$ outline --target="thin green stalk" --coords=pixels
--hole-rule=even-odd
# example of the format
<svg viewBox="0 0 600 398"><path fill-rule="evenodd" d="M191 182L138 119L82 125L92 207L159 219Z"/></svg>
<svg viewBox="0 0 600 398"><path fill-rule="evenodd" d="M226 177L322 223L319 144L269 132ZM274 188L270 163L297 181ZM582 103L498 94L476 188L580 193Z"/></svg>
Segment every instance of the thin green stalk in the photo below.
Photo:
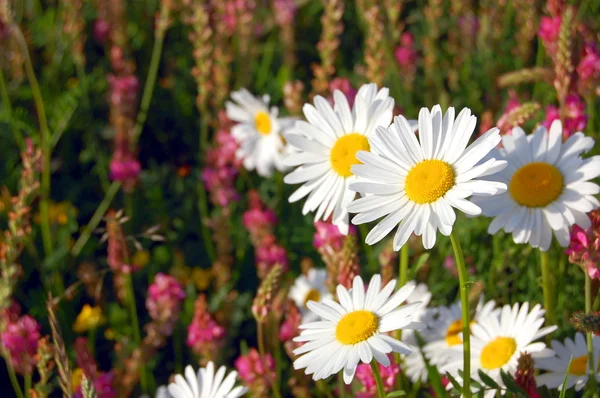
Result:
<svg viewBox="0 0 600 398"><path fill-rule="evenodd" d="M71 250L71 254L73 257L77 257L91 236L93 232L98 225L99 224L111 203L115 195L118 191L121 185L119 181L114 181L109 188L104 198L96 210L87 226L86 226Z"/></svg>
<svg viewBox="0 0 600 398"><path fill-rule="evenodd" d="M385 392L384 388L383 383L379 369L378 363L375 359L371 362L371 366L376 382L377 392L379 398L385 398Z"/></svg>
<svg viewBox="0 0 600 398"><path fill-rule="evenodd" d="M148 73L146 80L134 131L130 144L132 149L135 149L138 140L146 120L156 80L166 32L167 31L170 8L169 2L161 2L160 15L156 25L156 33Z"/></svg>
<svg viewBox="0 0 600 398"><path fill-rule="evenodd" d="M337 376L338 390L338 394L339 398L345 398L346 394L346 387L345 383L343 379L343 372L339 372Z"/></svg>
<svg viewBox="0 0 600 398"><path fill-rule="evenodd" d="M454 253L459 276L460 295L462 315L463 337L463 360L464 364L463 373L463 396L466 398L471 398L471 390L470 386L471 378L471 366L470 339L469 298L467 282L468 275L461 246L454 230L450 236Z"/></svg>
<svg viewBox="0 0 600 398"><path fill-rule="evenodd" d="M51 151L50 144L51 138L46 116L44 104L39 84L30 57L26 41L20 29L17 25L13 24L10 28L12 33L20 48L24 59L24 65L31 89L39 121L40 129L41 133L40 138L41 149L43 154L43 162L41 182L40 209L42 237L44 249L46 257L50 257L53 251L52 238L49 217L50 179L50 167Z"/></svg>
<svg viewBox="0 0 600 398"><path fill-rule="evenodd" d="M366 243L363 244L365 245L363 245L367 259L368 264L370 269L371 267L373 271L376 269L376 264L375 264L373 255L374 255L372 247ZM367 224L362 224L359 226L359 230L362 237L362 240L365 241L366 237L368 234L368 228Z"/></svg>
<svg viewBox="0 0 600 398"><path fill-rule="evenodd" d="M175 374L182 374L183 356L182 345L182 341L181 337L182 335L181 326L177 322L173 335L174 352L175 362Z"/></svg>
<svg viewBox="0 0 600 398"><path fill-rule="evenodd" d="M408 274L409 252L409 245L407 241L402 247L400 251L399 262L399 287L403 286L407 283L408 279Z"/></svg>
<svg viewBox="0 0 600 398"><path fill-rule="evenodd" d="M96 338L97 334L97 329L96 327L92 327L88 332L88 348L90 352L92 357L94 357L95 353Z"/></svg>
<svg viewBox="0 0 600 398"><path fill-rule="evenodd" d="M266 354L264 338L264 322L257 322L257 337L259 352L262 362L266 358ZM275 398L281 398L281 396L277 384L279 383L273 383L271 387L272 393Z"/></svg>
<svg viewBox="0 0 600 398"><path fill-rule="evenodd" d="M596 365L594 361L593 337L592 333L586 333L587 346L588 352L589 380L589 390L592 398L599 398L599 393L597 385L596 376ZM585 309L588 314L592 312L592 282L590 277L587 271L584 271L585 275Z"/></svg>
<svg viewBox="0 0 600 398"><path fill-rule="evenodd" d="M13 389L15 393L18 398L24 398L24 395L15 373L10 356L6 351L7 350L2 349L2 355L4 358L11 382Z"/></svg>
<svg viewBox="0 0 600 398"><path fill-rule="evenodd" d="M316 382L317 390L324 394L325 395L329 398L333 398L333 396L330 391L327 384L324 380L317 380Z"/></svg>
<svg viewBox="0 0 600 398"><path fill-rule="evenodd" d="M13 119L12 115L13 111L6 83L2 69L0 67L0 93L4 107L6 111L9 122L11 126L11 132L21 151L25 149L25 141L22 132L17 127Z"/></svg>
<svg viewBox="0 0 600 398"><path fill-rule="evenodd" d="M204 184L201 181L198 185L198 190L199 200L198 205L201 218L200 223L201 232L207 254L211 263L216 260L216 256L211 234L206 223L209 217L208 210L207 196ZM199 160L203 161L203 155L207 145L208 125L206 118L201 115L200 130L200 137Z"/></svg>
<svg viewBox="0 0 600 398"><path fill-rule="evenodd" d="M87 82L84 64L80 60L74 61L76 71L80 85L83 99L84 106L87 108L89 107L89 102Z"/></svg>
<svg viewBox="0 0 600 398"><path fill-rule="evenodd" d="M138 317L134 292L132 273L126 274L127 284L127 300L130 313L131 320L133 324L134 334L134 339L137 347L141 342L141 337ZM140 368L140 382L142 389L143 393L148 393L149 389L147 376L146 371L144 364L142 364Z"/></svg>
<svg viewBox="0 0 600 398"><path fill-rule="evenodd" d="M274 388L278 394L281 388L282 360L281 349L281 344L273 344L275 368L275 375ZM272 330L277 333L273 335L274 339L273 341L277 341L278 335L278 320L275 314L271 314L270 323Z"/></svg>
<svg viewBox="0 0 600 398"><path fill-rule="evenodd" d="M545 315L546 323L549 325L556 325L553 308L552 293L552 283L550 269L550 261L549 252L540 250L540 258L542 278L542 282L544 301L544 306L546 311Z"/></svg>
<svg viewBox="0 0 600 398"><path fill-rule="evenodd" d="M30 396L29 391L31 390L32 384L32 375L33 374L29 373L24 376L24 392L25 396L29 397Z"/></svg>

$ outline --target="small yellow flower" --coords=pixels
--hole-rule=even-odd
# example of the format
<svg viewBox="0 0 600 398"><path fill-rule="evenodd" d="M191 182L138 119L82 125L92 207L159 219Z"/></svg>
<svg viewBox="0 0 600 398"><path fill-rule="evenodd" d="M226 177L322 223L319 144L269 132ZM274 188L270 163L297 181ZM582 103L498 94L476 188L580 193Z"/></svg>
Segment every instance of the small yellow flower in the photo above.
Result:
<svg viewBox="0 0 600 398"><path fill-rule="evenodd" d="M150 252L143 250L145 251L136 251L132 257L132 261L133 265L142 268L147 265L150 261L151 257L149 253Z"/></svg>
<svg viewBox="0 0 600 398"><path fill-rule="evenodd" d="M113 340L116 338L116 334L114 330L111 328L107 328L104 333L104 337L108 340Z"/></svg>
<svg viewBox="0 0 600 398"><path fill-rule="evenodd" d="M77 368L75 369L74 369L71 376L72 386L72 391L75 392L77 391L81 384L83 375L83 371L81 368Z"/></svg>
<svg viewBox="0 0 600 398"><path fill-rule="evenodd" d="M48 211L49 220L51 224L57 224L62 226L66 225L71 218L75 218L78 214L78 210L70 202L65 201L61 202L55 203L50 203ZM34 222L39 224L41 221L41 216L39 212L34 215Z"/></svg>
<svg viewBox="0 0 600 398"><path fill-rule="evenodd" d="M102 310L100 306L96 306L92 307L86 303L78 315L73 326L73 330L78 333L82 333L87 331L91 329L94 329L106 322L106 320L103 315Z"/></svg>
<svg viewBox="0 0 600 398"><path fill-rule="evenodd" d="M198 290L202 291L207 290L209 286L213 277L212 269L205 269L198 267L193 267L191 273L191 279Z"/></svg>

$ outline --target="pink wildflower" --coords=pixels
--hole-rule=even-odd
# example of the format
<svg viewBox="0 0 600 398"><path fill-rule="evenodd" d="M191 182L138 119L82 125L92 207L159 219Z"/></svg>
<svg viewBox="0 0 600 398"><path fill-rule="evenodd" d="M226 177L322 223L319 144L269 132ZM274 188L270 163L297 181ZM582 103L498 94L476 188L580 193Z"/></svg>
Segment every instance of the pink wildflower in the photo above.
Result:
<svg viewBox="0 0 600 398"><path fill-rule="evenodd" d="M298 330L299 325L301 324L302 316L300 311L293 301L288 301L284 321L280 327L279 336L280 341L285 342L290 340L299 335Z"/></svg>
<svg viewBox="0 0 600 398"><path fill-rule="evenodd" d="M346 236L339 231L338 227L328 221L318 221L314 224L316 230L313 239L313 246L318 250L326 247L334 251L340 251L343 247ZM351 225L349 234L355 234L356 228Z"/></svg>
<svg viewBox="0 0 600 398"><path fill-rule="evenodd" d="M41 337L40 330L40 326L34 318L28 315L24 315L16 320L8 322L5 330L1 336L2 345L8 350L13 367L16 372L22 375L31 374L37 362L36 357L38 341Z"/></svg>
<svg viewBox="0 0 600 398"><path fill-rule="evenodd" d="M119 108L125 108L128 110L135 107L140 86L138 78L134 75L122 75L124 76L108 75L109 91L109 101L112 106Z"/></svg>
<svg viewBox="0 0 600 398"><path fill-rule="evenodd" d="M267 235L255 250L255 254L257 266L261 275L266 275L273 266L277 264L281 265L284 269L284 272L288 267L288 258L286 250L276 242L276 238L272 235Z"/></svg>
<svg viewBox="0 0 600 398"><path fill-rule="evenodd" d="M250 234L253 242L259 242L271 231L272 231L278 220L273 210L265 206L264 205L257 191L252 190L248 194L250 209L243 214L243 224Z"/></svg>
<svg viewBox="0 0 600 398"><path fill-rule="evenodd" d="M109 39L110 33L110 26L109 22L103 19L97 19L94 21L93 32L93 36L97 43L103 44Z"/></svg>
<svg viewBox="0 0 600 398"><path fill-rule="evenodd" d="M587 124L588 117L585 113L585 104L578 95L574 94L567 95L565 119L563 122L563 138L567 139L576 132L584 130ZM553 121L560 119L559 109L556 107L551 105L546 107L546 117L542 124L548 129L549 129Z"/></svg>
<svg viewBox="0 0 600 398"><path fill-rule="evenodd" d="M276 377L274 370L275 364L271 354L266 354L264 358L260 356L260 355L256 349L253 348L248 351L248 353L237 358L234 364L238 372L239 377L255 396L265 396Z"/></svg>
<svg viewBox="0 0 600 398"><path fill-rule="evenodd" d="M159 272L155 277L154 281L150 286L148 292L148 296L146 300L146 306L151 318L155 321L165 325L168 334L170 334L171 328L178 318L182 301L185 296L185 292L181 284L173 277Z"/></svg>
<svg viewBox="0 0 600 398"><path fill-rule="evenodd" d="M577 74L579 79L578 84L581 92L592 91L600 80L600 53L594 43L587 43L584 48L584 53L577 67Z"/></svg>
<svg viewBox="0 0 600 398"><path fill-rule="evenodd" d="M555 50L559 35L562 21L562 16L556 16L552 17L542 16L540 22L540 26L538 32L539 37L542 41L544 45L549 52Z"/></svg>
<svg viewBox="0 0 600 398"><path fill-rule="evenodd" d="M575 264L579 264L587 270L588 274L591 278L600 280L600 210L594 210L589 215L591 222L591 226L586 230L575 224L571 231L571 237L569 246L566 251L570 262Z"/></svg>
<svg viewBox="0 0 600 398"><path fill-rule="evenodd" d="M212 356L212 352L219 348L225 335L225 329L216 322L208 310L208 307L205 295L201 294L196 300L195 305L195 311L193 319L188 328L188 334L186 343L196 355Z"/></svg>
<svg viewBox="0 0 600 398"><path fill-rule="evenodd" d="M112 372L98 372L96 376L93 379L93 384L95 389L97 393L97 398L118 398L117 392L113 385L114 376ZM77 390L73 396L75 398L84 398L81 389L80 385Z"/></svg>
<svg viewBox="0 0 600 398"><path fill-rule="evenodd" d="M349 79L345 78L337 77L332 79L329 85L329 90L331 94L330 102L334 101L333 100L333 91L337 90L341 91L346 97L349 103L349 106L352 107L356 96L358 91L354 88L352 86Z"/></svg>
<svg viewBox="0 0 600 398"><path fill-rule="evenodd" d="M363 385L363 389L355 394L357 398L368 398L377 397L376 383L374 375L370 364L362 363L357 366L356 372L356 376ZM383 383L385 392L388 393L394 390L396 377L400 373L400 369L399 365L395 363L393 357L389 356L390 360L390 366L388 367L378 364L379 369Z"/></svg>
<svg viewBox="0 0 600 398"><path fill-rule="evenodd" d="M298 8L295 0L274 0L273 5L274 9L275 19L278 25L281 26L293 23L294 17Z"/></svg>
<svg viewBox="0 0 600 398"><path fill-rule="evenodd" d="M408 32L404 32L401 36L399 45L395 51L395 56L398 64L404 68L414 68L417 58L417 53L414 47L414 38L412 34Z"/></svg>
<svg viewBox="0 0 600 398"><path fill-rule="evenodd" d="M214 204L225 208L230 203L239 199L239 196L235 188L234 183L238 173L241 162L235 155L239 147L232 135L226 129L222 128L217 132L214 140L215 146L205 152L205 168L203 169L201 178L207 190L210 194L211 200ZM220 124L228 125L230 121L223 119Z"/></svg>

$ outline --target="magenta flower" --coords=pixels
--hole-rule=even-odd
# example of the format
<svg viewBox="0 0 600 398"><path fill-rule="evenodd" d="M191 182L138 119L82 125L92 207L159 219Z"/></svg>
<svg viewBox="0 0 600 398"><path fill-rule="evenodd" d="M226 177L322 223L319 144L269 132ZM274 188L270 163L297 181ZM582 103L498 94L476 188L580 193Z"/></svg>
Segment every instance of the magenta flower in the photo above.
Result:
<svg viewBox="0 0 600 398"><path fill-rule="evenodd" d="M395 56L398 64L404 68L414 68L417 58L417 53L414 47L414 38L410 32L404 32L401 36L399 45L395 51Z"/></svg>
<svg viewBox="0 0 600 398"><path fill-rule="evenodd" d="M558 40L559 35L562 21L562 16L557 16L551 17L543 16L541 17L540 26L538 31L538 35L547 49L553 48Z"/></svg>
<svg viewBox="0 0 600 398"><path fill-rule="evenodd" d="M339 231L338 227L327 221L318 221L314 224L316 230L313 239L313 246L318 250L323 248L334 251L340 251L343 247L346 236ZM356 227L351 224L349 234L355 234Z"/></svg>
<svg viewBox="0 0 600 398"><path fill-rule="evenodd" d="M362 363L357 366L356 372L356 376L363 385L363 389L355 394L357 398L370 398L377 397L376 381L370 364ZM389 356L390 360L390 366L388 367L378 364L379 369L386 394L394 390L396 377L400 373L400 369L399 365L395 363L393 357Z"/></svg>
<svg viewBox="0 0 600 398"><path fill-rule="evenodd" d="M340 90L346 97L348 101L350 107L353 107L354 101L358 91L351 85L350 80L346 78L337 77L332 79L329 85L329 90L331 94L329 100L333 105L333 94L335 90Z"/></svg>
<svg viewBox="0 0 600 398"><path fill-rule="evenodd" d="M195 311L193 319L188 328L188 335L185 343L191 348L194 353L198 355L209 354L220 346L225 335L225 329L216 322L208 310L208 306L204 295L200 295L196 300L195 305Z"/></svg>
<svg viewBox="0 0 600 398"><path fill-rule="evenodd" d="M237 358L234 364L240 378L249 389L253 392L254 396L264 396L274 381L276 377L274 369L275 365L273 358L270 354L266 354L265 357L261 357L259 353L256 349L253 348L248 351L248 353Z"/></svg>
<svg viewBox="0 0 600 398"><path fill-rule="evenodd" d="M566 108L565 119L563 122L563 138L567 139L576 132L584 130L587 124L588 118L587 114L585 112L585 102L576 94L569 94L566 100ZM554 106L550 105L546 107L546 118L542 123L548 130L554 121L560 119L559 109Z"/></svg>
<svg viewBox="0 0 600 398"><path fill-rule="evenodd" d="M567 248L566 253L569 257L569 262L581 265L588 273L591 278L600 280L600 210L593 210L589 215L591 222L590 228L584 229L577 225L574 225L571 231L569 248Z"/></svg>
<svg viewBox="0 0 600 398"><path fill-rule="evenodd" d="M159 272L155 277L154 282L150 285L146 302L146 306L150 316L153 320L162 324L166 325L168 330L175 323L179 316L181 304L185 296L185 292L181 284L174 277Z"/></svg>
<svg viewBox="0 0 600 398"><path fill-rule="evenodd" d="M21 375L31 374L37 362L35 357L37 352L38 341L41 337L40 330L40 326L34 318L28 315L25 315L13 321L9 318L5 330L1 336L2 344L9 354L14 370Z"/></svg>
<svg viewBox="0 0 600 398"><path fill-rule="evenodd" d="M95 389L97 393L98 398L118 398L117 392L113 385L114 376L112 372L98 372L98 373L93 380L93 384ZM81 390L81 386L79 386L73 396L75 398L84 398Z"/></svg>

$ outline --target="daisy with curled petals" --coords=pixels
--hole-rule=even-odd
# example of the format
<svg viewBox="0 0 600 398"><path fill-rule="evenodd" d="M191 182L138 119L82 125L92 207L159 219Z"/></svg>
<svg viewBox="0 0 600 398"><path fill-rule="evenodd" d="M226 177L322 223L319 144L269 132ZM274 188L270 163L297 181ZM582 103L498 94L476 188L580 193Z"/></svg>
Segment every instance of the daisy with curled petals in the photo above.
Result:
<svg viewBox="0 0 600 398"><path fill-rule="evenodd" d="M551 244L553 232L561 246L566 247L570 240L569 227L575 224L586 230L592 224L586 213L600 206L598 199L592 195L600 193L600 186L590 181L600 175L600 155L584 159L580 156L594 147L594 140L579 131L562 143L562 123L558 120L551 125L549 132L541 125L532 135L526 136L523 130L519 127L514 128L511 134L502 137L503 148L494 151L492 156L508 161L508 167L493 177L508 185L508 191L492 198L482 198L476 201L486 216L495 217L487 230L493 235L501 229L512 234L515 243L526 243L543 251L547 251Z"/></svg>
<svg viewBox="0 0 600 398"><path fill-rule="evenodd" d="M343 378L346 384L350 384L353 378L359 361L369 363L374 359L385 367L390 365L388 353L395 352L408 355L411 351L405 344L387 335L387 332L402 329L420 329L424 325L413 321L412 313L422 304L416 303L403 305L414 289L414 283L407 284L394 293L396 282L394 279L381 289L381 275L373 275L366 291L361 276L354 277L352 290L348 291L345 287L338 285L337 293L340 303L326 299L322 303L308 302L309 309L321 317L321 321L307 323L300 326L302 333L293 341L305 343L293 352L300 357L294 361L294 369L305 369L305 374L312 374L314 380L324 379L343 370Z"/></svg>
<svg viewBox="0 0 600 398"><path fill-rule="evenodd" d="M296 305L299 309L303 317L302 322L308 322L318 320L318 315L308 310L307 303L310 301L320 302L326 299L331 299L332 295L329 291L326 285L327 271L323 269L319 269L311 268L306 275L300 275L295 281L289 292L288 297L293 300Z"/></svg>
<svg viewBox="0 0 600 398"><path fill-rule="evenodd" d="M297 121L293 129L286 136L286 141L298 151L284 158L284 164L288 166L298 166L295 170L286 176L284 180L287 184L304 184L290 196L289 202L295 202L308 196L303 208L303 215L315 211L315 220L326 220L333 214L332 221L345 236L348 232L348 213L346 207L355 197L355 192L349 190L349 184L355 180L351 166L359 163L355 155L359 150L370 151L370 144L368 139L378 126L386 127L391 123L394 100L389 97L389 89L383 88L378 91L376 84L367 84L359 88L352 110L344 94L336 89L334 93L334 108L324 97L316 96L313 105L305 104L303 108L307 121Z"/></svg>
<svg viewBox="0 0 600 398"><path fill-rule="evenodd" d="M412 233L422 237L424 248L429 249L435 245L437 230L447 236L451 234L456 217L453 207L471 215L478 215L482 209L465 198L478 195L491 196L506 190L506 185L500 182L479 180L480 177L495 173L506 166L506 161L493 159L479 163L500 141L499 129L493 128L484 134L471 144L467 146L475 127L476 118L467 107L455 118L454 108L449 108L444 116L438 104L430 111L426 108L421 108L418 121L419 141L404 116L397 116L389 129L379 128L370 140L372 152L358 152L356 158L363 163L352 166L352 172L360 179L350 185L350 189L367 195L350 203L348 211L358 214L351 220L355 224L363 224L384 217L367 235L366 243L372 245L383 238L398 225L393 241L394 250L398 250L405 244Z"/></svg>
<svg viewBox="0 0 600 398"><path fill-rule="evenodd" d="M243 161L244 167L250 171L256 169L259 175L265 177L271 176L274 168L280 171L286 170L281 161L289 151L282 137L282 131L293 123L291 118L278 118L278 107L268 107L269 99L268 94L261 98L253 96L247 89L243 88L230 94L235 102L226 101L226 111L228 118L239 123L232 127L231 133L239 145L236 156Z"/></svg>
<svg viewBox="0 0 600 398"><path fill-rule="evenodd" d="M209 362L205 368L200 368L196 374L192 367L188 365L185 370L185 378L181 375L175 375L175 382L168 385L168 392L175 398L235 398L243 396L247 392L247 388L239 386L234 388L237 375L237 371L231 371L225 378L226 370L224 366L220 367L215 375L215 368L213 362Z"/></svg>
<svg viewBox="0 0 600 398"><path fill-rule="evenodd" d="M583 387L587 385L589 377L588 352L585 336L581 333L576 333L574 340L567 338L564 343L554 340L551 343L552 350L555 352L555 356L538 359L535 363L540 370L545 370L550 372L541 375L536 378L536 382L540 385L544 385L550 388L556 388L561 391L566 372L568 373L567 388L575 387L575 391L580 391ZM593 340L593 363L596 370L596 380L600 382L600 337L594 335Z"/></svg>
<svg viewBox="0 0 600 398"><path fill-rule="evenodd" d="M546 347L545 343L537 340L556 330L556 326L541 328L544 322L544 311L539 304L529 310L529 302L512 306L507 305L503 307L499 315L493 314L472 325L471 344L471 377L477 381L481 381L478 374L479 369L491 378L505 391L505 386L500 374L503 371L514 377L520 353L527 352L535 359L552 355L552 351ZM463 366L462 356L457 355L454 360L450 362L442 368L442 372L448 372L454 376L458 382L462 384L463 380L459 373ZM486 388L484 398L494 398L498 391ZM454 347L458 353L462 350L462 344ZM451 384L446 388L451 389Z"/></svg>

